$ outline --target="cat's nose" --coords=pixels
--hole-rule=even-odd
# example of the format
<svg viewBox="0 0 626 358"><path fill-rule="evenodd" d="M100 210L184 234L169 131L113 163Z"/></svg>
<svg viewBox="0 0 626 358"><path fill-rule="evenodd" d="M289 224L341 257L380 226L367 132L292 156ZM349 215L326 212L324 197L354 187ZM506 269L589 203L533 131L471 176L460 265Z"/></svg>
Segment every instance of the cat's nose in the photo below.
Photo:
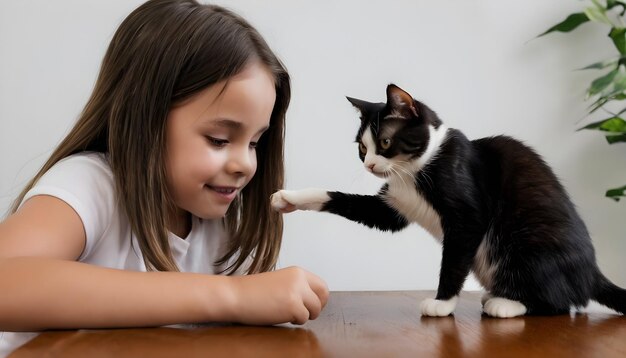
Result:
<svg viewBox="0 0 626 358"><path fill-rule="evenodd" d="M369 164L368 166L367 164L367 169L368 167L370 171L373 171L373 169L375 165L376 164Z"/></svg>

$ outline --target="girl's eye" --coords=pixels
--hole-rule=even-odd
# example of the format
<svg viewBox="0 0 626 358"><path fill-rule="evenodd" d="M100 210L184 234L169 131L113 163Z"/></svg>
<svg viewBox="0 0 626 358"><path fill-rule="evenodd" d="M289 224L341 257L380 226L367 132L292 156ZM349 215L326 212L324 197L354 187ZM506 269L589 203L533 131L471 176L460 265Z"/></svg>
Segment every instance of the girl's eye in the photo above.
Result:
<svg viewBox="0 0 626 358"><path fill-rule="evenodd" d="M207 137L208 141L213 145L217 147L224 147L228 142L228 140L221 139L208 136Z"/></svg>
<svg viewBox="0 0 626 358"><path fill-rule="evenodd" d="M366 147L363 143L359 142L359 151L363 154L365 154L367 152L367 148Z"/></svg>
<svg viewBox="0 0 626 358"><path fill-rule="evenodd" d="M388 149L391 145L391 139L387 138L380 140L380 147L384 150Z"/></svg>
<svg viewBox="0 0 626 358"><path fill-rule="evenodd" d="M250 144L250 148L255 149L257 148L258 143L256 142L251 142Z"/></svg>

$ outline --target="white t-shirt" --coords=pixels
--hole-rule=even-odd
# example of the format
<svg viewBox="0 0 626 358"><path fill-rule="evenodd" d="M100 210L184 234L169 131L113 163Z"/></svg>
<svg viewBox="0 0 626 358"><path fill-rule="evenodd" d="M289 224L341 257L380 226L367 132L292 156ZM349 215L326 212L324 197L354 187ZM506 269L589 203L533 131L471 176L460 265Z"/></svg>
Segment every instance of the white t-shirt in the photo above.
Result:
<svg viewBox="0 0 626 358"><path fill-rule="evenodd" d="M136 238L133 234L127 218L116 199L114 178L106 157L103 153L86 152L73 155L60 161L46 172L24 198L23 202L36 195L49 195L61 199L74 209L82 221L86 235L85 248L77 261L110 268L138 271L146 271L145 264ZM169 232L169 241L173 257L181 272L217 274L229 265L236 257L231 258L230 262L220 266L213 265L227 250L228 238L222 220L204 220L193 216L191 232L183 239ZM5 356L39 333L28 333L0 332L0 358ZM244 272L249 267L245 263L237 272Z"/></svg>

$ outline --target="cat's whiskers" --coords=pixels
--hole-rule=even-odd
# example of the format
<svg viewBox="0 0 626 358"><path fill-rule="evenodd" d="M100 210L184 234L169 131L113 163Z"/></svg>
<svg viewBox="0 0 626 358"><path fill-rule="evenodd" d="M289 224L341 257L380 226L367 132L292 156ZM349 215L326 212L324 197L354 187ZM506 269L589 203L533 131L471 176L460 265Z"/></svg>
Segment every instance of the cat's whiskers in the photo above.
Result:
<svg viewBox="0 0 626 358"><path fill-rule="evenodd" d="M409 177L414 178L414 174L408 169L400 165L398 165L397 168L407 175Z"/></svg>
<svg viewBox="0 0 626 358"><path fill-rule="evenodd" d="M408 164L410 162L402 161L398 161L391 166L393 166L398 170L405 174L407 177L411 178L411 182L415 182L415 175L407 168L402 165L402 163L406 163Z"/></svg>
<svg viewBox="0 0 626 358"><path fill-rule="evenodd" d="M429 175L426 170L421 170L420 172L429 185L431 189L434 188L434 183L432 179Z"/></svg>
<svg viewBox="0 0 626 358"><path fill-rule="evenodd" d="M397 168L396 166L396 171L398 171L406 175L403 175L407 177L410 178L413 183L415 179L411 172L407 170L407 169L400 166L398 166Z"/></svg>
<svg viewBox="0 0 626 358"><path fill-rule="evenodd" d="M420 168L416 173L412 171L414 164L413 162L405 160L397 160L398 167L403 169L408 175L414 178L414 182L423 184L427 184L431 189L434 188L434 183L432 179L427 172L425 168L428 167ZM401 164L406 164L407 166L406 168ZM423 177L423 181L422 182L421 177Z"/></svg>
<svg viewBox="0 0 626 358"><path fill-rule="evenodd" d="M404 179L402 175L395 169L393 165L392 164L389 168L389 170L396 174L396 175L402 182L406 187L407 185L407 184Z"/></svg>
<svg viewBox="0 0 626 358"><path fill-rule="evenodd" d="M402 174L408 174L408 176L412 176L407 171L402 165L398 165L398 163L391 163L390 167L394 169L396 173L400 176L402 176Z"/></svg>
<svg viewBox="0 0 626 358"><path fill-rule="evenodd" d="M430 184L426 179L425 177L417 176L415 178L416 183L418 183L420 187L426 187L430 186ZM426 185L427 184L429 185Z"/></svg>

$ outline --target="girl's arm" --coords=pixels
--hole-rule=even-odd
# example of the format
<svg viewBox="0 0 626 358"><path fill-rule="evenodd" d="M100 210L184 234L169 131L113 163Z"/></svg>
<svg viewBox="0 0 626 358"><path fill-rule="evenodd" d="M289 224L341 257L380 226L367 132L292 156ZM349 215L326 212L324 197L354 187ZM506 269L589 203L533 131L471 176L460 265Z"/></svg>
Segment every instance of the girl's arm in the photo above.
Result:
<svg viewBox="0 0 626 358"><path fill-rule="evenodd" d="M318 316L328 297L328 289L319 278L299 268L289 268L272 272L246 276L222 276L172 272L137 272L104 268L74 261L81 254L85 241L85 234L80 219L70 206L57 198L46 196L35 196L23 204L19 211L0 224L0 330L27 331L55 328L92 328L154 326L179 323L206 322L236 322L254 324L271 324L289 322L301 324Z"/></svg>

